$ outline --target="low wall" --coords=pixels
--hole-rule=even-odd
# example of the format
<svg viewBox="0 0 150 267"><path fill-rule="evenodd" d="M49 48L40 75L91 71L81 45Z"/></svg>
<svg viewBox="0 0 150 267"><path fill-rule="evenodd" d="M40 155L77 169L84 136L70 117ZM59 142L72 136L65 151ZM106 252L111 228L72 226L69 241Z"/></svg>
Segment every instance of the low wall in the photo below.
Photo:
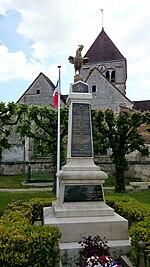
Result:
<svg viewBox="0 0 150 267"><path fill-rule="evenodd" d="M140 161L129 161L129 170L125 172L125 176L131 178L135 180L150 181L150 160ZM28 170L29 162L2 162L1 165L1 174L4 175L12 175L27 174ZM31 166L31 175L34 174L48 174L52 173L52 164L50 160L45 161L39 160L34 161L30 162ZM111 161L109 157L105 156L103 157L95 158L95 164L99 166L100 167L102 171L106 172L109 176L113 176L114 172L115 172L115 168Z"/></svg>
<svg viewBox="0 0 150 267"><path fill-rule="evenodd" d="M0 167L1 173L1 175L13 175L28 174L29 168L29 162L2 162ZM30 162L31 170L31 177L32 175L33 174L40 174L44 175L49 174L52 172L52 163L49 161L33 161L35 162Z"/></svg>
<svg viewBox="0 0 150 267"><path fill-rule="evenodd" d="M129 161L129 170L125 172L125 176L131 178L135 180L150 181L150 159L146 159L146 160ZM95 158L95 164L99 166L101 169L101 170L105 172L110 176L114 175L115 170L115 166L114 165L110 159L109 157L105 156L103 157Z"/></svg>

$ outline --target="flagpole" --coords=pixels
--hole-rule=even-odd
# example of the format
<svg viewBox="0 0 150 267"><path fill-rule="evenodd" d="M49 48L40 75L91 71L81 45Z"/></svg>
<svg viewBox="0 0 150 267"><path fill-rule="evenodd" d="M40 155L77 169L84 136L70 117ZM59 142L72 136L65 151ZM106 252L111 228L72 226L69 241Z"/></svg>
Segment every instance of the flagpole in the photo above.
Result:
<svg viewBox="0 0 150 267"><path fill-rule="evenodd" d="M61 86L61 77L60 72L61 66L58 66L59 74L58 90L58 121L57 136L57 173L60 169L60 102ZM58 198L59 192L59 180L57 176L56 187L56 195Z"/></svg>

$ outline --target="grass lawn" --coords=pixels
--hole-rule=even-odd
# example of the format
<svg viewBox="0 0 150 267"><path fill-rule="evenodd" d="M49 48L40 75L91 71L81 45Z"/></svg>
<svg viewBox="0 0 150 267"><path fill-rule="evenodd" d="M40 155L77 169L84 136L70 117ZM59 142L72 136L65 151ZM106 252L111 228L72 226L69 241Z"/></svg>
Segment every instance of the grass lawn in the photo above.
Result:
<svg viewBox="0 0 150 267"><path fill-rule="evenodd" d="M131 190L127 190L129 191L125 194L114 193L114 191L112 190L104 190L104 193L107 198L107 195L113 195L113 194L121 196L126 196L128 195L133 198L140 202L142 202L146 204L149 204L150 206L150 192L147 190L142 190L139 192L134 192Z"/></svg>
<svg viewBox="0 0 150 267"><path fill-rule="evenodd" d="M116 185L115 184L115 177L109 177L109 178L105 180L104 187L108 187ZM129 178L125 178L125 185L129 185L131 181L131 179Z"/></svg>
<svg viewBox="0 0 150 267"><path fill-rule="evenodd" d="M53 195L52 194L49 190L48 188L47 191L43 191L37 192L33 191L21 192L0 192L0 214L4 213L3 212L7 207L8 203L10 203L17 200L28 200L32 198L36 198L39 197L44 198L48 198ZM16 176L0 176L0 188L9 188L7 189L14 188L18 189L21 188L27 188L27 187L22 185L21 182L26 180L28 176L22 176L24 175L18 176L20 175ZM131 190L129 190L127 194L136 199L141 202L148 204L150 204L150 192L145 190L141 190L141 191L136 193ZM105 183L104 185L105 187L114 186L115 182L115 178L108 178ZM107 190L105 188L104 193L105 191L105 196L115 194L113 190ZM126 179L126 185L128 185L130 181L130 179ZM35 177L31 177L34 178L41 178L41 176L37 176ZM49 178L47 175L47 177L42 177L43 178ZM122 195L122 194L118 194L121 195Z"/></svg>
<svg viewBox="0 0 150 267"><path fill-rule="evenodd" d="M55 196L49 191L35 191L37 192L33 191L30 191L26 192L0 192L0 214L2 214L7 207L8 204L18 200L23 200L28 201L29 199L36 198L50 198L51 196Z"/></svg>
<svg viewBox="0 0 150 267"><path fill-rule="evenodd" d="M28 179L27 175L14 175L10 176L0 176L0 186L1 190L3 188L16 188L14 189L23 188L28 188L28 186L26 186L22 185L22 182L26 181ZM44 179L50 179L50 176L46 175L43 176L39 175L34 176L36 175L30 177L33 179L38 179L36 180L41 179L39 180ZM29 187L31 187L30 185Z"/></svg>

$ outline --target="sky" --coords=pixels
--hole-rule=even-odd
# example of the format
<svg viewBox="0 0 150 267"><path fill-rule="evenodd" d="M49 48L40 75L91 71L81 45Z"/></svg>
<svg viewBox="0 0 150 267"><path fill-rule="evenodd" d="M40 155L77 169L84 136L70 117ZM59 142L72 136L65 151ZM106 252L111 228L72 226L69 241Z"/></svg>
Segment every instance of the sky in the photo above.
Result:
<svg viewBox="0 0 150 267"><path fill-rule="evenodd" d="M55 85L58 78L58 66L61 65L61 90L62 94L68 94L70 85L73 81L74 71L73 66L68 61L68 56L74 56L79 44L85 45L82 54L84 56L100 32L103 24L104 30L127 60L127 79L126 96L131 100L150 100L150 15L149 0L128 0L124 1L116 0L93 0L91 1L83 0L0 0L0 101L6 102L17 101L38 75L42 71ZM101 10L103 8L103 17Z"/></svg>

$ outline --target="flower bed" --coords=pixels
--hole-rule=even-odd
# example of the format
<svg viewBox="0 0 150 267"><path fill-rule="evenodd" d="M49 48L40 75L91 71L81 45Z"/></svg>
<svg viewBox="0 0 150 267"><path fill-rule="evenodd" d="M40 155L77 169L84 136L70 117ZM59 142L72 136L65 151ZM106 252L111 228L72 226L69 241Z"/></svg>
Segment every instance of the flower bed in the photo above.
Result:
<svg viewBox="0 0 150 267"><path fill-rule="evenodd" d="M112 258L104 256L93 256L87 259L85 267L120 267Z"/></svg>
<svg viewBox="0 0 150 267"><path fill-rule="evenodd" d="M79 253L80 254L79 261L79 266L82 267L122 267L119 265L114 261L112 256L110 252L110 249L107 244L107 241L103 240L102 240L98 235L93 238L91 236L85 237L83 237L83 240L78 242L83 248Z"/></svg>

